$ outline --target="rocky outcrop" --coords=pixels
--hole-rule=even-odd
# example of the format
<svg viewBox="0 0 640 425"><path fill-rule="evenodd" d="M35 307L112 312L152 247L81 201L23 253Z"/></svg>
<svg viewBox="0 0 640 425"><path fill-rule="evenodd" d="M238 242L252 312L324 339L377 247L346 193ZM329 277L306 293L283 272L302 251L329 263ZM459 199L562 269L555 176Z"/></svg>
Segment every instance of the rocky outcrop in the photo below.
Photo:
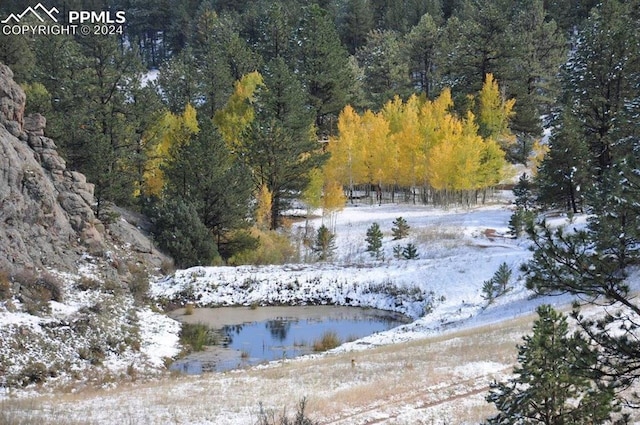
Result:
<svg viewBox="0 0 640 425"><path fill-rule="evenodd" d="M25 95L21 88L13 79L12 70L0 63L0 269L9 272L26 269L55 268L59 270L76 270L79 256L85 253L97 253L113 249L113 244L145 246L145 254L150 254L155 265L163 260L151 247L151 243L139 242L146 240L144 235L136 234L137 229L127 223L115 222L112 227L118 241L112 240L102 224L96 219L92 207L94 203L93 185L87 182L83 174L67 169L64 159L58 154L54 141L45 136L46 120L40 113L24 117Z"/></svg>

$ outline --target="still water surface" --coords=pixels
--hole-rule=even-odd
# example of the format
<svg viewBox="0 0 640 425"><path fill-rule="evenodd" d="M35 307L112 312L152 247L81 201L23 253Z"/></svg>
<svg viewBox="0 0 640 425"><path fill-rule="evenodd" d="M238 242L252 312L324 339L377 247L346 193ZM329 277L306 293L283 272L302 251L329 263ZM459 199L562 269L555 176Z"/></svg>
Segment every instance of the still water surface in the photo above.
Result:
<svg viewBox="0 0 640 425"><path fill-rule="evenodd" d="M313 343L319 341L326 332L334 332L341 342L352 341L379 332L388 330L410 321L407 317L387 311L349 307L321 306L293 306L291 307L261 307L254 309L240 307L208 308L197 308L193 315L185 315L182 309L172 313L173 317L186 323L203 323L222 332L226 337L223 347L209 347L206 351L192 354L175 362L170 369L192 374L197 374L209 371L223 371L274 360L295 357L313 352Z"/></svg>

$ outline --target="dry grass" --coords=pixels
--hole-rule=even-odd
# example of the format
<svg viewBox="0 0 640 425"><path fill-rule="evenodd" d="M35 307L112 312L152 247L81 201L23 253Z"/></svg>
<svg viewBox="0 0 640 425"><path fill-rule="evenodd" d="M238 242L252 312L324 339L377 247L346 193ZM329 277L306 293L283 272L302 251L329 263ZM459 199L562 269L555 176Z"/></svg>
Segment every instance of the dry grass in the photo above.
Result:
<svg viewBox="0 0 640 425"><path fill-rule="evenodd" d="M530 316L490 326L455 332L441 336L363 350L273 363L267 368L256 368L197 377L171 376L157 382L126 384L115 390L55 395L55 402L47 398L33 400L38 409L29 409L28 415L35 423L54 414L72 424L82 419L82 423L146 423L151 424L203 422L216 417L216 424L255 423L259 401L269 410L295 412L297 402L304 396L308 397L308 416L322 424L349 425L376 423L396 424L435 423L478 423L493 413L492 406L484 401L490 382L509 373L516 360L516 344L521 343L521 335L529 333L535 316ZM206 400L206 403L193 403L194 400ZM52 422L40 421L47 425Z"/></svg>
<svg viewBox="0 0 640 425"><path fill-rule="evenodd" d="M341 343L340 339L335 331L327 331L317 340L312 344L314 351L319 352L326 351L338 347Z"/></svg>
<svg viewBox="0 0 640 425"><path fill-rule="evenodd" d="M414 232L417 241L421 243L449 241L462 239L464 235L463 232L463 228L457 227L437 225L428 226L418 229Z"/></svg>

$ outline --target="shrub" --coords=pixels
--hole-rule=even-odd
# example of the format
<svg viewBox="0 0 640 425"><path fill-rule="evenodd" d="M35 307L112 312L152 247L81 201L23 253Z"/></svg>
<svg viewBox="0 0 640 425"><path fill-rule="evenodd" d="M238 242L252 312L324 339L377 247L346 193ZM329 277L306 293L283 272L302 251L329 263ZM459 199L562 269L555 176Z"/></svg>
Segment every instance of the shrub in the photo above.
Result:
<svg viewBox="0 0 640 425"><path fill-rule="evenodd" d="M22 385L26 386L30 384L39 383L43 382L49 374L46 365L40 362L35 362L28 365L23 369L22 374Z"/></svg>
<svg viewBox="0 0 640 425"><path fill-rule="evenodd" d="M215 343L215 339L210 332L209 328L202 323L194 324L183 323L180 333L180 341L189 351L203 351L206 345L212 345Z"/></svg>
<svg viewBox="0 0 640 425"><path fill-rule="evenodd" d="M11 276L12 281L18 284L19 289L18 298L24 305L27 312L34 315L43 312L49 311L49 301L54 301L61 302L63 298L62 284L52 275L45 273L38 275L31 271L24 270Z"/></svg>
<svg viewBox="0 0 640 425"><path fill-rule="evenodd" d="M256 228L251 228L249 235L257 244L250 245L245 249L232 256L229 260L229 264L235 265L250 264L256 265L273 264L283 264L294 261L297 257L297 251L286 234L279 231L269 230L263 230Z"/></svg>
<svg viewBox="0 0 640 425"><path fill-rule="evenodd" d="M313 350L318 352L322 351L326 351L338 347L341 343L341 342L336 332L332 331L326 331L319 340L316 340L313 344Z"/></svg>
<svg viewBox="0 0 640 425"><path fill-rule="evenodd" d="M12 296L12 285L8 274L4 271L0 271L0 301L9 300Z"/></svg>
<svg viewBox="0 0 640 425"><path fill-rule="evenodd" d="M406 221L403 217L399 217L393 221L393 225L392 230L393 240L399 240L404 238L408 236L408 234L410 227Z"/></svg>
<svg viewBox="0 0 640 425"><path fill-rule="evenodd" d="M86 276L82 276L76 285L77 289L81 291L96 290L97 290L101 287L102 283L98 280L94 278Z"/></svg>
<svg viewBox="0 0 640 425"><path fill-rule="evenodd" d="M130 291L135 301L140 304L146 303L149 299L149 274L143 266L137 265L129 265L129 271L131 275L129 286Z"/></svg>
<svg viewBox="0 0 640 425"><path fill-rule="evenodd" d="M314 421L308 417L305 412L307 402L306 398L302 398L299 403L295 417L291 418L287 417L286 412L283 412L278 419L273 411L266 412L263 406L260 402L260 411L258 421L256 425L318 425L318 422Z"/></svg>

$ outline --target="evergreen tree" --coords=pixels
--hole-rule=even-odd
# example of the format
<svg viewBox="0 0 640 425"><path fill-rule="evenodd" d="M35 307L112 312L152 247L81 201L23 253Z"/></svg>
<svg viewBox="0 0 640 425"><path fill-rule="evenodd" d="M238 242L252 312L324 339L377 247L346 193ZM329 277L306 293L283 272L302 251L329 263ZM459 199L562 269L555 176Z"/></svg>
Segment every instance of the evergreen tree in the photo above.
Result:
<svg viewBox="0 0 640 425"><path fill-rule="evenodd" d="M546 304L537 309L539 317L533 325L533 334L523 337L524 344L518 348L518 359L519 365L514 368L514 377L505 382L493 383L487 401L496 405L499 413L488 420L486 424L511 424L534 423L549 425L558 425L570 423L581 423L600 424L608 421L614 408L612 391L598 386L589 375L582 375L578 365L584 368L594 365L598 358L581 338L569 336L566 317Z"/></svg>
<svg viewBox="0 0 640 425"><path fill-rule="evenodd" d="M640 62L638 45L640 34L636 3L613 0L602 3L593 10L578 38L570 59L565 67L564 85L567 92L565 102L572 106L584 132L584 139L588 141L588 145L593 173L600 178L617 159L613 155L613 148L617 140L612 132L619 124L619 115L637 95L637 89L640 82Z"/></svg>
<svg viewBox="0 0 640 425"><path fill-rule="evenodd" d="M383 235L378 223L374 222L367 230L366 234L366 238L367 246L366 250L373 257L377 260L380 260L383 256L382 247L382 243Z"/></svg>
<svg viewBox="0 0 640 425"><path fill-rule="evenodd" d="M343 16L339 24L339 29L342 41L347 48L350 54L355 54L356 51L366 43L367 34L375 27L372 7L370 0L346 0L342 17Z"/></svg>
<svg viewBox="0 0 640 425"><path fill-rule="evenodd" d="M536 180L538 188L538 202L548 207L559 208L575 213L583 210L584 204L584 193L590 184L590 174L588 150L575 118L571 112L564 110L550 138L550 150L545 156L540 166Z"/></svg>
<svg viewBox="0 0 640 425"><path fill-rule="evenodd" d="M403 254L404 248L400 245L395 245L393 248L393 255L396 260L399 260L403 258Z"/></svg>
<svg viewBox="0 0 640 425"><path fill-rule="evenodd" d="M348 66L348 55L346 50L341 44L336 29L327 12L316 5L312 5L305 8L295 36L296 53L303 84L309 96L309 103L315 112L315 125L318 132L324 136L334 133L338 114L348 102L349 88L353 79Z"/></svg>
<svg viewBox="0 0 640 425"><path fill-rule="evenodd" d="M10 67L14 75L14 80L19 83L30 80L33 74L33 69L36 64L36 58L27 36L22 34L18 35L13 34L11 35L0 34L0 62Z"/></svg>
<svg viewBox="0 0 640 425"><path fill-rule="evenodd" d="M494 299L506 293L510 290L509 284L511 280L512 270L505 262L503 262L490 280L484 282L482 290L483 296L490 304Z"/></svg>
<svg viewBox="0 0 640 425"><path fill-rule="evenodd" d="M444 84L450 84L454 92L462 96L472 93L479 92L487 74L493 74L498 80L504 80L506 64L512 53L511 45L513 41L504 36L507 32L510 20L511 2L506 0L492 0L484 2L466 0L456 15L448 20L446 39L448 43L443 50L451 52L443 66L443 74L449 76ZM456 101L458 108L467 109L462 101Z"/></svg>
<svg viewBox="0 0 640 425"><path fill-rule="evenodd" d="M259 16L256 24L252 25L257 28L256 35L257 39L254 42L257 48L257 52L266 64L277 58L284 58L288 60L292 59L291 43L293 31L297 20L294 14L300 8L289 8L281 1L275 2L266 2L261 4L263 9L259 11Z"/></svg>
<svg viewBox="0 0 640 425"><path fill-rule="evenodd" d="M61 141L64 146L70 168L82 171L95 186L96 213L100 218L105 202L114 202L124 205L131 205L138 175L130 160L135 157L138 147L137 141L141 128L140 115L135 112L136 106L132 101L135 96L134 92L140 87L141 65L135 52L124 49L114 37L91 36L82 38L77 51L82 55L80 72L59 89L77 91L71 97L78 103L69 105L71 116L61 117ZM56 96L52 93L55 102Z"/></svg>
<svg viewBox="0 0 640 425"><path fill-rule="evenodd" d="M331 258L336 248L335 243L335 235L323 224L318 230L313 245L313 251L318 257L319 261L325 261Z"/></svg>
<svg viewBox="0 0 640 425"><path fill-rule="evenodd" d="M566 38L545 9L544 0L532 0L524 2L516 2L513 13L513 18L509 27L508 38L512 40L515 46L504 76L505 83L510 86L509 95L518 98L515 107L515 115L512 121L512 129L518 136L522 149L517 155L518 161L525 163L533 139L542 135L540 116L548 114L559 92L557 73L566 56Z"/></svg>
<svg viewBox="0 0 640 425"><path fill-rule="evenodd" d="M234 254L231 241L236 231L248 225L253 185L248 168L231 154L221 137L215 129L209 119L205 119L200 122L198 134L191 141L180 148L173 159L164 168L166 183L164 194L166 198L180 198L194 207L199 219L211 233L222 256L225 261Z"/></svg>
<svg viewBox="0 0 640 425"><path fill-rule="evenodd" d="M213 238L206 226L200 221L195 207L187 202L179 198L171 198L151 206L147 212L152 222L154 239L160 248L171 256L178 267L185 268L198 265L210 265L217 253Z"/></svg>
<svg viewBox="0 0 640 425"><path fill-rule="evenodd" d="M158 78L157 83L163 99L171 112L176 113L182 112L188 104L193 105L200 99L198 97L200 93L199 89L198 62L191 48L187 48L175 55L161 67Z"/></svg>
<svg viewBox="0 0 640 425"><path fill-rule="evenodd" d="M640 376L640 345L638 338L640 306L636 301L626 280L630 267L638 263L640 256L637 248L640 243L640 211L638 193L639 186L637 153L640 139L636 136L628 139L634 144L633 155L612 167L598 186L599 199L592 202L594 213L586 229L568 232L560 228L553 230L543 223L529 231L535 246L533 258L524 268L527 276L527 286L539 293L571 293L583 299L611 306L602 310L602 316L596 319L583 317L579 311L580 305L576 304L575 317L592 344L596 345L601 353L598 369L603 379L618 390L632 385ZM613 334L610 329L619 329Z"/></svg>
<svg viewBox="0 0 640 425"><path fill-rule="evenodd" d="M410 228L406 221L403 217L398 217L393 221L393 225L392 229L393 240L398 240L402 239L407 236Z"/></svg>
<svg viewBox="0 0 640 425"><path fill-rule="evenodd" d="M443 31L438 25L436 20L429 14L425 14L420 21L406 36L406 46L408 54L410 74L413 80L413 86L430 98L434 97L440 78L439 74L440 70L438 65L440 61Z"/></svg>
<svg viewBox="0 0 640 425"><path fill-rule="evenodd" d="M515 202L516 208L520 208L526 211L532 211L534 208L536 202L536 198L534 192L534 188L530 178L527 173L523 173L519 178L518 183L514 186L513 193L515 198Z"/></svg>
<svg viewBox="0 0 640 425"><path fill-rule="evenodd" d="M403 248L402 253L402 257L407 260L411 260L420 258L419 257L419 255L417 251L417 247L414 244L410 243Z"/></svg>
<svg viewBox="0 0 640 425"><path fill-rule="evenodd" d="M242 136L244 158L253 171L255 187L266 186L272 194L271 229L277 229L280 224L281 213L288 204L289 199L301 193L308 183L310 171L323 164L327 156L321 152L321 146L316 140L312 130L313 117L305 103L305 94L300 83L288 68L283 58L278 58L268 64L264 72L265 85L257 88L255 104L255 119Z"/></svg>
<svg viewBox="0 0 640 425"><path fill-rule="evenodd" d="M194 76L197 90L197 100L198 109L208 117L213 117L216 111L222 107L233 91L233 83L244 75L257 69L260 62L256 54L252 52L247 43L240 36L234 19L227 15L218 15L207 2L203 2L195 18L193 40L191 44L197 71Z"/></svg>
<svg viewBox="0 0 640 425"><path fill-rule="evenodd" d="M533 210L536 202L536 198L534 194L532 182L525 172L520 177L518 182L514 187L513 191L515 198L515 210L510 219L509 224L509 231L517 238L529 227L534 224L535 214Z"/></svg>
<svg viewBox="0 0 640 425"><path fill-rule="evenodd" d="M408 60L405 54L404 41L397 32L376 30L369 33L366 43L356 53L356 57L364 72L366 92L368 107L373 110L379 110L388 101L397 95L403 98L408 96L410 89L409 69Z"/></svg>

